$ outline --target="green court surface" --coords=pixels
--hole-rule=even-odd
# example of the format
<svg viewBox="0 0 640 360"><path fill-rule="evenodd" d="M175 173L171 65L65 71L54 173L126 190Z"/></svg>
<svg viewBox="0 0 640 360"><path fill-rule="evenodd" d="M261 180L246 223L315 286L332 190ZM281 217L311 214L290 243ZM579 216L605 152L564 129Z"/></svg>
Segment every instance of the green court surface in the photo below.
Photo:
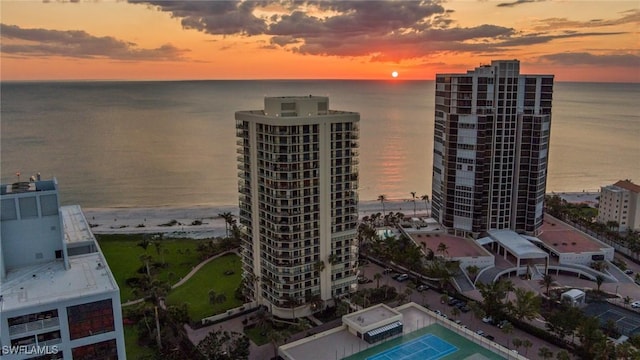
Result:
<svg viewBox="0 0 640 360"><path fill-rule="evenodd" d="M409 334L382 343L345 358L345 360L353 360L384 359L383 355L392 351L397 347L401 348L403 344L416 343L415 340L420 340L424 335L431 334L436 336L457 349L452 352L446 352L436 353L431 359L445 360L462 359L476 355L482 355L477 358L496 359L505 359L505 358L469 340L438 324L433 324Z"/></svg>

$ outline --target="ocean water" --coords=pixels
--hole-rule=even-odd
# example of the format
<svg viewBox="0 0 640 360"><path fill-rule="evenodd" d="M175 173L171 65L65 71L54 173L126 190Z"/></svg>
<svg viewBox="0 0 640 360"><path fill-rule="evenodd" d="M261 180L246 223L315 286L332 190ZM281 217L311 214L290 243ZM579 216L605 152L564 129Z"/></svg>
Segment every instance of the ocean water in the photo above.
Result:
<svg viewBox="0 0 640 360"><path fill-rule="evenodd" d="M208 206L237 204L237 182L235 124L234 113L239 110L262 109L264 96L303 95L309 94L329 96L331 109L360 112L360 200L375 200L381 193L392 199L409 199L412 191L430 196L433 140L434 86L433 81L268 81L107 82L1 83L0 156L2 183L14 182L19 170L22 181L39 172L43 178L58 177L62 204L79 204L85 207ZM547 191L592 191L621 179L640 180L640 84L567 83L559 82L555 85Z"/></svg>

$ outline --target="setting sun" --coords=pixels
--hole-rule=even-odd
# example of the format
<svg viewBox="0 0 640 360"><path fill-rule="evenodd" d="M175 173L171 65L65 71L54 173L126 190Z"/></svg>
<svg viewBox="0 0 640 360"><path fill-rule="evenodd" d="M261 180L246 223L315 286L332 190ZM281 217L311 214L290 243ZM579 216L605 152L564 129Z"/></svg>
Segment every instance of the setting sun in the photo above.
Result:
<svg viewBox="0 0 640 360"><path fill-rule="evenodd" d="M393 78L397 78L399 74L398 73L397 71L393 71L391 74L391 75Z"/></svg>

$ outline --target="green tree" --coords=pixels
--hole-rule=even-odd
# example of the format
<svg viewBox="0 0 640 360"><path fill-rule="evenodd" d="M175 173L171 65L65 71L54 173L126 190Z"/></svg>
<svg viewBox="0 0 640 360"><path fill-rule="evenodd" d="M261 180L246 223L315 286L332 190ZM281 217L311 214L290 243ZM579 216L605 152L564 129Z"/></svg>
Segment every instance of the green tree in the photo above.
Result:
<svg viewBox="0 0 640 360"><path fill-rule="evenodd" d="M545 288L545 294L548 298L549 296L549 291L550 287L557 283L556 282L552 275L551 275L547 273L547 274L542 275L544 276L539 280L539 284L543 287Z"/></svg>
<svg viewBox="0 0 640 360"><path fill-rule="evenodd" d="M515 301L510 306L511 313L515 318L520 319L524 319L531 320L536 317L540 310L541 301L539 297L532 291L528 291L522 288L514 288L515 297Z"/></svg>
<svg viewBox="0 0 640 360"><path fill-rule="evenodd" d="M373 276L374 280L376 280L376 288L377 290L380 286L380 284L379 284L382 277L382 274L380 273L375 273Z"/></svg>
<svg viewBox="0 0 640 360"><path fill-rule="evenodd" d="M230 227L235 220L234 221L233 216L231 212L222 212L224 213L219 213L218 216L222 217L225 221L225 226L226 236L228 239L229 235L229 231Z"/></svg>
<svg viewBox="0 0 640 360"><path fill-rule="evenodd" d="M595 276L595 280L597 285L597 292L601 292L600 291L601 286L605 279L605 278L602 274L598 274Z"/></svg>
<svg viewBox="0 0 640 360"><path fill-rule="evenodd" d="M475 278L479 271L480 270L478 266L474 265L471 265L466 268L466 269L469 276L472 280L475 280Z"/></svg>
<svg viewBox="0 0 640 360"><path fill-rule="evenodd" d="M385 216L385 208L384 204L387 199L386 195L382 194L378 196L377 200L381 202L382 208L383 216Z"/></svg>
<svg viewBox="0 0 640 360"><path fill-rule="evenodd" d="M514 290L513 282L503 279L498 280L498 281L490 283L478 283L477 288L483 297L482 307L486 315L497 319L504 311L507 305L505 301L509 292Z"/></svg>
<svg viewBox="0 0 640 360"><path fill-rule="evenodd" d="M556 353L556 359L559 360L570 360L571 358L569 354L566 350L560 350L560 351Z"/></svg>
<svg viewBox="0 0 640 360"><path fill-rule="evenodd" d="M538 355L541 359L549 359L553 357L553 353L549 348L542 346L544 347L539 348Z"/></svg>
<svg viewBox="0 0 640 360"><path fill-rule="evenodd" d="M197 345L198 350L204 355L206 359L215 360L244 360L248 359L250 342L248 338L244 335L236 332L222 331L217 331L215 332L211 332L201 341Z"/></svg>
<svg viewBox="0 0 640 360"><path fill-rule="evenodd" d="M421 198L425 203L425 210L426 210L428 215L430 213L428 209L429 209L428 202L429 204L429 196L427 195L422 195Z"/></svg>
<svg viewBox="0 0 640 360"><path fill-rule="evenodd" d="M533 343L528 339L523 339L522 344L522 345L525 349L525 356L528 352L528 350L531 346L532 348Z"/></svg>
<svg viewBox="0 0 640 360"><path fill-rule="evenodd" d="M416 215L416 193L417 192L413 191L409 193L413 196L412 197L413 204L414 212L413 210L414 214L414 218Z"/></svg>

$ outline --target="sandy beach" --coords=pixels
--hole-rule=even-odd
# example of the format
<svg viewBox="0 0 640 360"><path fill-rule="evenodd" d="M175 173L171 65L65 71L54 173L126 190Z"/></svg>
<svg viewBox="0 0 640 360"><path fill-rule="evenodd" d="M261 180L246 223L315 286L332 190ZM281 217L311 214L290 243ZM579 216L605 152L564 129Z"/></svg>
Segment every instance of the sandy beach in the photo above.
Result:
<svg viewBox="0 0 640 360"><path fill-rule="evenodd" d="M236 220L239 212L237 206L229 205L225 206L209 207L205 206L181 207L118 208L84 208L83 211L87 220L91 225L94 234L163 233L169 237L209 238L221 236L225 236L225 221L219 214L230 212ZM401 212L412 217L414 210L413 200L392 200L384 202L385 212ZM360 217L368 216L378 212L382 212L382 204L378 201L364 201L359 203L359 209ZM415 205L417 217L426 215L425 202L417 199Z"/></svg>

